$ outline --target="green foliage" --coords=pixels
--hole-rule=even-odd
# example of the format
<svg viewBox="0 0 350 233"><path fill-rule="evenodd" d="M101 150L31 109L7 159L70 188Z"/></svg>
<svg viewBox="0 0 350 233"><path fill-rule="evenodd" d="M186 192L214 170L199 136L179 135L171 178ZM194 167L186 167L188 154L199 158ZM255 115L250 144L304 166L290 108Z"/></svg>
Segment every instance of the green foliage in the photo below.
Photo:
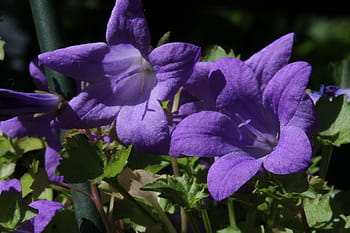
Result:
<svg viewBox="0 0 350 233"><path fill-rule="evenodd" d="M169 201L177 204L187 209L191 209L198 208L202 206L202 200L209 195L205 193L205 185L201 184L198 184L195 178L189 180L186 176L178 177L168 176L164 179L160 179L150 184L144 186L141 190L147 190L159 192L161 197L168 199Z"/></svg>
<svg viewBox="0 0 350 233"><path fill-rule="evenodd" d="M214 45L208 49L207 50L204 57L203 56L202 61L214 62L220 58L225 57L231 57L240 58L240 56L238 54L237 57L232 49L227 53L222 47L218 45Z"/></svg>
<svg viewBox="0 0 350 233"><path fill-rule="evenodd" d="M2 40L0 40L0 61L4 60L5 56L5 53L4 48L5 42Z"/></svg>

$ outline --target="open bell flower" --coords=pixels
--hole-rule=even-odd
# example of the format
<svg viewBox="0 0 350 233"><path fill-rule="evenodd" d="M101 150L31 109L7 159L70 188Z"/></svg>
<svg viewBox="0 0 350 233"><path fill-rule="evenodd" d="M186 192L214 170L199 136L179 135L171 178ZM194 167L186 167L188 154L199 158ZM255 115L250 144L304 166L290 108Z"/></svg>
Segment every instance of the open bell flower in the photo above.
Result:
<svg viewBox="0 0 350 233"><path fill-rule="evenodd" d="M90 84L70 101L53 123L60 128L91 128L109 124L117 118L117 135L126 144L132 144L141 149L166 147L169 142L166 116L158 102L171 99L191 75L194 64L200 59L200 48L192 44L176 42L162 45L152 50L150 44L150 35L147 23L142 9L141 0L117 0L107 25L106 36L107 43L101 42L78 45L43 53L38 56L40 63L77 80L86 81Z"/></svg>
<svg viewBox="0 0 350 233"><path fill-rule="evenodd" d="M311 66L305 62L288 63L295 34L287 34L251 57L246 62L233 58L221 58L212 65L209 76L209 80L215 88L222 88L216 99L216 111L203 111L192 114L180 122L173 131L171 139L170 155L176 157L180 156L217 157L209 171L207 179L209 191L215 200L225 199L234 193L260 171L265 170L275 174L288 174L300 171L308 167L311 161L312 149L310 138L317 130L317 119L312 101L305 92L311 71Z"/></svg>

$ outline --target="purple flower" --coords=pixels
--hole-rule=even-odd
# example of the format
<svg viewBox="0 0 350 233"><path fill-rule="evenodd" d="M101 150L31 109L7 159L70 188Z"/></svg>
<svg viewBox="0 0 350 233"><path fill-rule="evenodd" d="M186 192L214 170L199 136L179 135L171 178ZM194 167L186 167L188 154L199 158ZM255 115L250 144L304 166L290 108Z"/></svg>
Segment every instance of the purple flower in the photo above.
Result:
<svg viewBox="0 0 350 233"><path fill-rule="evenodd" d="M207 180L209 191L215 200L221 200L228 197L263 169L276 174L289 174L302 170L309 166L312 153L311 143L309 137L316 132L317 126L316 115L313 104L305 92L311 71L310 65L305 62L288 63L295 34L288 34L268 46L244 62L234 58L222 58L213 64L209 76L209 81L215 89L220 86L222 89L217 96L216 101L217 111L203 111L190 115L180 122L173 132L171 140L170 154L175 157L180 155L206 157L217 157L209 171Z"/></svg>
<svg viewBox="0 0 350 233"><path fill-rule="evenodd" d="M15 116L18 114L12 114L11 118L0 122L0 129L8 136L12 138L20 138L28 136L39 137L45 137L48 144L45 154L45 166L48 176L51 181L63 181L63 177L55 175L55 170L58 165L61 158L57 153L63 148L60 144L58 130L50 126L50 121L55 117L55 112L53 112L48 114L36 117L34 117L32 113L30 114ZM29 68L30 73L37 87L41 90L48 91L47 81L42 68L37 65L36 60L35 60L30 63ZM44 101L40 102L41 99L37 99L37 94L29 93L25 93L25 95L35 95L37 104L38 106L46 104L52 106ZM46 106L43 110L38 107L38 112L44 112L48 110ZM22 97L22 93L17 94L11 94L17 98ZM47 95L52 96L52 94L39 94L42 95ZM52 99L56 99L55 95ZM19 105L15 106L19 108ZM9 109L11 106L7 106Z"/></svg>
<svg viewBox="0 0 350 233"><path fill-rule="evenodd" d="M62 204L57 202L45 200L39 200L33 202L29 204L30 207L38 210L38 214L33 218L25 222L16 229L13 233L39 233L43 231L58 211L63 208ZM21 193L22 189L19 180L15 179L7 180L0 182L0 195L7 194L7 193L16 192Z"/></svg>
<svg viewBox="0 0 350 233"><path fill-rule="evenodd" d="M63 128L91 128L109 124L117 118L117 135L126 144L134 144L138 149L146 150L152 147L156 150L163 150L169 141L166 115L158 102L171 99L182 85L186 82L200 56L200 51L199 47L186 43L168 43L151 50L150 45L150 35L147 23L141 5L141 0L117 0L107 25L106 38L107 43L100 42L73 46L45 53L39 55L40 63L77 80L90 83L82 92L71 100L54 122L56 126Z"/></svg>
<svg viewBox="0 0 350 233"><path fill-rule="evenodd" d="M347 97L347 102L350 102L350 89L348 88L344 89L337 86L331 85L326 86L322 85L321 85L319 91L311 91L309 94L309 95L315 105L319 99L323 96L327 96L331 102L335 97L337 97L341 95L346 95Z"/></svg>
<svg viewBox="0 0 350 233"><path fill-rule="evenodd" d="M46 113L55 112L58 108L61 101L60 97L56 95L47 93L26 93L18 92L6 89L0 89L0 120L6 120L16 116L27 115L33 115L36 113Z"/></svg>

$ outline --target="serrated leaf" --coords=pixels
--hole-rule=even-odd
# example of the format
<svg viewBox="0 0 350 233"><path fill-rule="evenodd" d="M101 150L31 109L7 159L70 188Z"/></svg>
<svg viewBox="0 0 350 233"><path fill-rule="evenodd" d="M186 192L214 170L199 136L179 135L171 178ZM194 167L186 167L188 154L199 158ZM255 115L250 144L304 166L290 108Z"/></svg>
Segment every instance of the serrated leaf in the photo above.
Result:
<svg viewBox="0 0 350 233"><path fill-rule="evenodd" d="M161 193L160 196L167 199L171 202L176 203L185 208L190 209L196 208L201 206L201 200L209 195L205 193L205 186L202 184L198 184L195 178L191 179L187 179L185 176L179 177L168 176L164 179L160 179L150 184L144 186L142 189L145 190L155 191Z"/></svg>
<svg viewBox="0 0 350 233"><path fill-rule="evenodd" d="M236 57L236 56L233 51L234 50L231 50L227 53L222 47L218 45L215 45L213 46L207 50L206 54L202 59L202 61L214 62L218 60L219 58L226 57L234 57L239 58L239 56Z"/></svg>
<svg viewBox="0 0 350 233"><path fill-rule="evenodd" d="M132 145L127 148L123 147L122 149L113 154L109 160L108 160L106 165L104 169L104 173L103 176L108 178L112 178L117 176L124 168L130 155L132 149Z"/></svg>
<svg viewBox="0 0 350 233"><path fill-rule="evenodd" d="M5 54L4 48L5 42L6 41L0 40L0 60L4 60Z"/></svg>
<svg viewBox="0 0 350 233"><path fill-rule="evenodd" d="M101 150L96 143L92 144L89 143L85 135L76 135L71 138L67 138L67 141L63 144L64 148L60 153L63 158L60 162L60 164L57 169L60 175L64 176L66 180L72 183L81 183L89 181L97 178L103 174L103 168L104 166L103 159L105 156Z"/></svg>
<svg viewBox="0 0 350 233"><path fill-rule="evenodd" d="M0 166L0 180L6 179L8 177L14 173L16 165L16 163L1 163Z"/></svg>
<svg viewBox="0 0 350 233"><path fill-rule="evenodd" d="M317 198L311 199L305 199L304 202L304 208L308 223L310 227L317 228L327 228L330 223L332 219L333 213L330 201L331 201L331 197L330 193L325 195L318 195Z"/></svg>

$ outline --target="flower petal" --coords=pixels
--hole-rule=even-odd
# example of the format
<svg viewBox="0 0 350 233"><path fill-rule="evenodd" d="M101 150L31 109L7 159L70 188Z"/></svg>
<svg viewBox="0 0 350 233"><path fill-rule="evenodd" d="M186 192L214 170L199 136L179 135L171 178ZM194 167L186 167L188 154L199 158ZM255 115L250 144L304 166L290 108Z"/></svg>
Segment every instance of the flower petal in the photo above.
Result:
<svg viewBox="0 0 350 233"><path fill-rule="evenodd" d="M193 70L195 63L199 60L200 54L200 48L194 45L186 43L168 43L154 49L149 55L149 59L157 76L158 83L156 87L157 89L157 99L161 101L169 100L171 98L176 94L179 89L187 80L190 76Z"/></svg>
<svg viewBox="0 0 350 233"><path fill-rule="evenodd" d="M228 117L222 113L210 111L203 111L198 113L195 113L187 117L178 124L172 133L171 140L170 155L174 157L183 155L201 157L212 157L219 156L238 150L234 143L239 136L235 135L238 126Z"/></svg>
<svg viewBox="0 0 350 233"><path fill-rule="evenodd" d="M213 164L210 168L208 174L207 182L209 191L211 195L215 200L219 201L224 199L230 196L234 193L254 176L260 170L262 163L262 159L256 159L243 152L239 153L232 153L219 158Z"/></svg>
<svg viewBox="0 0 350 233"><path fill-rule="evenodd" d="M295 126L300 128L305 131L307 135L311 136L316 134L318 130L319 123L318 121L318 117L313 102L310 97L306 94L304 94L304 98L300 101L295 113L291 119L288 124L288 126Z"/></svg>
<svg viewBox="0 0 350 233"><path fill-rule="evenodd" d="M310 141L308 137L303 130L297 127L291 126L287 126L282 129L278 144L270 154L265 157L263 164L266 170L276 174L288 174L297 172L306 168L311 164L312 149Z"/></svg>
<svg viewBox="0 0 350 233"><path fill-rule="evenodd" d="M41 137L45 137L48 142L49 143L57 137L55 129L51 128L49 124L52 118L53 118L53 114L46 115L34 118L33 116L23 116L15 117L5 121L0 122L0 129L8 136L12 138L21 138L26 136Z"/></svg>
<svg viewBox="0 0 350 233"><path fill-rule="evenodd" d="M57 202L45 200L39 200L29 204L29 206L33 208L38 210L38 215L36 216L32 219L30 221L34 227L34 232L32 233L41 233L46 227L50 222L57 212L64 207L62 204Z"/></svg>
<svg viewBox="0 0 350 233"><path fill-rule="evenodd" d="M0 182L0 196L4 191L5 193L12 192L21 192L22 190L22 188L19 180L17 179L13 179L9 180L5 180Z"/></svg>
<svg viewBox="0 0 350 233"><path fill-rule="evenodd" d="M45 169L47 174L50 181L62 182L64 181L64 177L55 175L56 168L58 167L59 163L59 162L62 158L60 157L58 153L61 151L62 147L59 142L54 143L56 144L50 143L46 149L45 154Z"/></svg>
<svg viewBox="0 0 350 233"><path fill-rule="evenodd" d="M168 153L169 147L169 131L167 118L161 106L155 98L151 97L148 101L134 106L124 106L118 115L116 122L116 128L118 137L123 143L128 145L132 144L138 150L151 153L160 154L164 154Z"/></svg>
<svg viewBox="0 0 350 233"><path fill-rule="evenodd" d="M45 91L49 91L48 86L48 82L46 78L43 66L39 66L39 61L37 57L30 62L29 67L29 72L33 79L33 81L35 85L38 90Z"/></svg>
<svg viewBox="0 0 350 233"><path fill-rule="evenodd" d="M311 67L308 63L304 62L295 62L287 65L277 72L268 84L265 89L263 95L263 101L265 108L269 109L275 113L279 120L282 127L287 124L292 118L295 114L300 103L304 98L305 92L309 79L311 72Z"/></svg>
<svg viewBox="0 0 350 233"><path fill-rule="evenodd" d="M276 72L280 69L287 64L290 58L295 37L294 33L290 33L283 36L252 56L247 60L245 62L254 72L255 77L258 81L260 89L261 91L265 88L267 84Z"/></svg>
<svg viewBox="0 0 350 233"><path fill-rule="evenodd" d="M97 82L104 77L104 72L103 68L102 61L104 57L109 51L109 47L105 43L99 42L97 43L92 43L73 46L68 47L56 50L43 53L38 55L39 61L39 65L44 65L52 69L70 77L82 81L93 82Z"/></svg>
<svg viewBox="0 0 350 233"><path fill-rule="evenodd" d="M150 31L149 33L148 25L143 12L141 0L117 0L113 9L107 25L106 40L109 45L114 45L124 43L131 44L142 52L143 55L146 56L150 49Z"/></svg>
<svg viewBox="0 0 350 233"><path fill-rule="evenodd" d="M223 109L231 113L237 111L237 109L245 109L246 107L256 103L259 99L259 89L258 84L251 69L240 60L235 58L230 58L221 58L214 63L211 70L210 75L210 79L211 83L220 82L220 83L225 82L226 84L224 88L218 96L216 102L218 108Z"/></svg>

